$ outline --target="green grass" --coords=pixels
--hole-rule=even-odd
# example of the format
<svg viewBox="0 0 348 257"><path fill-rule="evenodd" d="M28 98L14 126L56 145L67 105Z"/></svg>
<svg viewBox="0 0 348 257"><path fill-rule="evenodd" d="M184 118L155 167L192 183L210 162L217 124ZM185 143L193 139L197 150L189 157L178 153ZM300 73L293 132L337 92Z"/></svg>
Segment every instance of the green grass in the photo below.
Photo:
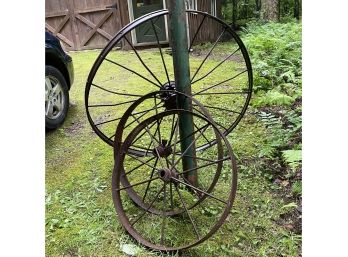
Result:
<svg viewBox="0 0 348 257"><path fill-rule="evenodd" d="M70 93L71 100L76 105L71 107L64 125L57 130L46 134L46 256L126 256L120 249L123 244L133 244L131 237L127 235L118 221L111 197L111 178L113 166L113 149L94 134L87 120L84 105L84 88L88 74L99 51L71 52L75 69L75 81ZM279 217L291 209L281 208L286 204L277 193L277 185L271 183L260 168L258 155L267 138L267 129L252 115L248 113L230 137L238 162L239 173L237 194L232 212L223 225L214 236L202 244L184 252L181 256L298 256L302 238L278 224ZM109 78L110 88L114 82L121 86L127 84L127 92L142 94L155 89L143 86L140 80L126 74L114 78L110 71L110 66L106 64L95 77L100 80ZM142 66L136 61L136 57L129 52L116 52L112 57L124 64L130 64L141 73ZM156 70L161 68L158 53L149 50L141 53L147 61L151 60L151 68ZM166 256L137 245L138 252L137 256ZM94 102L113 101L102 94L94 94ZM152 223L143 223L143 230L151 235ZM214 60L206 64L205 71L217 64ZM110 132L115 131L115 124L104 130ZM221 102L210 98L204 100L218 104ZM211 83L217 78L213 76L204 83ZM214 213L214 209L206 208L206 213ZM192 67L197 67L199 60L198 56ZM122 107L116 111L122 114L126 107ZM222 77L224 70L214 76ZM159 79L164 79L166 74L162 74ZM235 63L233 67L238 68L239 63ZM229 123L227 119L220 122ZM239 80L243 84L243 77ZM228 106L226 102L221 104ZM129 208L133 208L131 203Z"/></svg>

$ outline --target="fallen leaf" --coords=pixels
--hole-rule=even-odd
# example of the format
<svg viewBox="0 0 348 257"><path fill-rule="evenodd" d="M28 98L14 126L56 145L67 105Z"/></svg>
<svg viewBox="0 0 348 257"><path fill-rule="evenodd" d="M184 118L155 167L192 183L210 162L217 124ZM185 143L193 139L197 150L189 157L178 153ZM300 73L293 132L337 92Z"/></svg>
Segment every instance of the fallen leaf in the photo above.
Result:
<svg viewBox="0 0 348 257"><path fill-rule="evenodd" d="M121 251L130 256L136 256L136 255L138 251L138 247L136 245L132 244L124 244L120 246L121 250Z"/></svg>

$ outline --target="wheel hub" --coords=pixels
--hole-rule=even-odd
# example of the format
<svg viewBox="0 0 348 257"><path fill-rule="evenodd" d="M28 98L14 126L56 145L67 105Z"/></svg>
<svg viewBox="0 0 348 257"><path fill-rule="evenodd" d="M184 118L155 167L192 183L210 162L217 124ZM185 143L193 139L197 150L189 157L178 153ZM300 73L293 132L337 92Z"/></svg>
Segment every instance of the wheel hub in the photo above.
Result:
<svg viewBox="0 0 348 257"><path fill-rule="evenodd" d="M170 169L166 168L159 170L158 173L159 177L165 182L175 182L176 184L176 181L171 178L179 179L177 178L179 177L178 173L175 168Z"/></svg>
<svg viewBox="0 0 348 257"><path fill-rule="evenodd" d="M171 82L168 82L163 85L162 86L160 91L165 91L160 94L160 98L164 101L164 105L167 111L168 110L177 109L176 99L176 95L178 95L174 92L166 92L166 90L175 90L176 88L175 82L173 81L169 81Z"/></svg>
<svg viewBox="0 0 348 257"><path fill-rule="evenodd" d="M170 146L166 146L167 142L167 140L162 140L162 144L154 148L153 151L154 156L158 156L163 158L167 158L171 153L172 155L172 147Z"/></svg>

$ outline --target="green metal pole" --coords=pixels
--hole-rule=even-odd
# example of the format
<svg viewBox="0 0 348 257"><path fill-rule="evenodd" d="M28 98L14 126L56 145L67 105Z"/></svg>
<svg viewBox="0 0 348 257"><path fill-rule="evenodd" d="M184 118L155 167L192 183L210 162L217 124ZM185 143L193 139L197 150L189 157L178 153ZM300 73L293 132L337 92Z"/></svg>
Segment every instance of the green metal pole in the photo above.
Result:
<svg viewBox="0 0 348 257"><path fill-rule="evenodd" d="M184 0L170 0L169 13L171 36L171 41L176 90L184 93L191 96L189 60L187 29L186 19L185 2ZM193 118L192 115L187 114L179 115L179 131L181 140L181 152L186 151L185 155L191 156L182 158L183 170L192 169L196 167L195 150L195 144L192 144L194 138L193 134L194 130ZM179 95L177 98L177 103L179 109L192 110L192 102L185 97ZM192 185L197 186L197 176L196 171L192 171L186 174L186 178Z"/></svg>

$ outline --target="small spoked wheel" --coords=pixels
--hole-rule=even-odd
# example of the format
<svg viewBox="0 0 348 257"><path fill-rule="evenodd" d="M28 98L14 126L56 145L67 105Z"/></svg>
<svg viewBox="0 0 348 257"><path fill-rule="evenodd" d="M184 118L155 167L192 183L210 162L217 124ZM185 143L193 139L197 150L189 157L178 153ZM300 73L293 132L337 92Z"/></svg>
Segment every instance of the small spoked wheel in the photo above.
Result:
<svg viewBox="0 0 348 257"><path fill-rule="evenodd" d="M101 139L112 147L115 136L115 129L127 108L138 99L148 93L160 90L176 90L174 75L173 60L171 49L164 46L165 33L160 29L160 25L168 21L168 10L162 10L144 16L127 25L115 36L103 50L95 61L87 80L85 94L85 101L87 116L92 128ZM186 17L193 22L188 23L189 40L190 45L188 46L189 56L190 76L192 96L204 105L210 112L219 129L226 135L234 129L246 111L252 93L252 70L247 50L238 36L229 25L217 18L206 13L189 10ZM152 34L156 46L148 50L140 50L136 48L130 39L141 26L147 28L148 33ZM210 26L214 27L215 35L210 35L209 42L202 44L202 37ZM206 142L196 150L206 149L216 142ZM148 109L142 109L137 115L147 115ZM118 46L125 46L130 51L120 51ZM168 106L164 105L161 107L168 111ZM194 104L193 108L198 108Z"/></svg>
<svg viewBox="0 0 348 257"><path fill-rule="evenodd" d="M178 146L186 137L178 139L179 135L179 115L173 114L172 116L158 119L145 128L145 130L138 134L127 150L127 155L140 164L131 170L126 172L122 168L120 179L128 194L135 203L142 208L150 212L160 214L161 212L149 205L144 201L147 193L147 189L143 195L132 188L128 179L132 172L144 165L153 168L151 172L150 179L160 170L154 166L164 164L169 165L170 161L173 161L176 155L180 156L181 152ZM177 99L179 96L181 101L187 101L197 106L196 110L198 114L202 115L211 121L213 121L207 109L204 108L202 104L195 99L175 90L161 90L146 95L140 98L131 105L124 114L117 127L115 135L114 148L115 160L117 157L118 151L123 141L124 137L131 133L130 128L132 124L139 125L144 119L141 115L137 117L135 114L139 113L138 108L150 110L145 117L149 118L167 110L173 110L177 109ZM194 131L188 137L197 138L194 142L195 149L209 142L215 142L215 147L210 150L217 154L216 160L222 160L224 155L219 134L215 130L211 133L207 133L207 124L201 124L203 120L195 119L194 126ZM222 169L221 163L212 161L211 165L216 164L216 169L210 185L206 188L208 193L213 189ZM166 212L166 215L174 216L184 211L179 209ZM206 195L195 192L200 197L196 203L204 199ZM161 170L164 176L167 168ZM197 153L194 157L196 163L197 161ZM187 184L190 178L185 178ZM158 102L163 103L158 107ZM183 156L188 157L187 152ZM153 166L149 165L154 161ZM145 157L140 159L137 157ZM200 160L207 160L205 158Z"/></svg>
<svg viewBox="0 0 348 257"><path fill-rule="evenodd" d="M120 221L129 234L140 243L148 247L162 251L173 251L182 250L197 245L210 237L223 223L230 211L235 197L237 182L236 164L231 147L226 138L214 122L200 114L178 109L174 109L156 114L140 122L128 135L122 143L115 140L115 165L112 180L113 201ZM199 144L205 141L204 137L216 139L217 143L204 151L196 152L195 156L187 155L187 149L182 151L180 145L181 141L176 130L172 136L173 118L184 114L192 115L193 121L199 128L194 134L194 143ZM139 140L145 144L152 142L152 156L138 158L129 152ZM194 168L183 171L182 158L192 158L196 163ZM186 180L186 176L196 171L198 179L196 186ZM161 128L161 133L155 133L159 121ZM140 203L134 204L134 198L140 198ZM126 177L126 183L120 181Z"/></svg>

